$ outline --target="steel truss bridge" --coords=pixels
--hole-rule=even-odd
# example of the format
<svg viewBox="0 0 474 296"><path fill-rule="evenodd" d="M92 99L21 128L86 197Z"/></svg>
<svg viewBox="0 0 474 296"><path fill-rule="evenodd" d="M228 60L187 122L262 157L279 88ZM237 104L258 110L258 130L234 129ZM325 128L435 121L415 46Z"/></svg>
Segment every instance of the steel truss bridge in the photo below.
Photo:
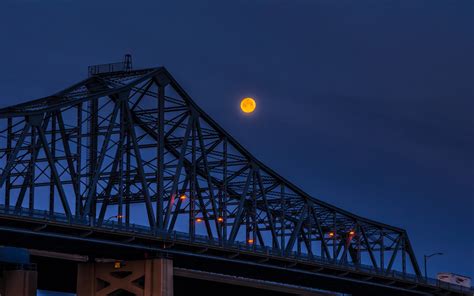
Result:
<svg viewBox="0 0 474 296"><path fill-rule="evenodd" d="M59 251L109 253L124 254L125 250L189 258L188 262L198 262L203 271L214 271L208 266L245 266L240 273L262 270L261 274L252 274L253 278L265 278L265 274L273 274L279 281L311 286L313 279L321 279L319 287L348 292L356 287L379 289L397 294L462 294L461 290L423 278L408 236L405 230L358 216L312 197L255 158L196 104L164 67L137 70L110 68L104 72L101 67L90 69L90 77L54 95L9 107L0 110L0 221L1 243Z"/></svg>

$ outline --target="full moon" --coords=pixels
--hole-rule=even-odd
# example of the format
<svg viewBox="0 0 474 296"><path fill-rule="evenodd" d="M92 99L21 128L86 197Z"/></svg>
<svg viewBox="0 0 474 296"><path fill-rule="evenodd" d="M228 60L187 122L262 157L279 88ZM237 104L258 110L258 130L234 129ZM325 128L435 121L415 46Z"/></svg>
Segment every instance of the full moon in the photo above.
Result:
<svg viewBox="0 0 474 296"><path fill-rule="evenodd" d="M254 99L249 97L247 97L242 100L240 105L241 109L244 113L251 113L255 110L256 106L256 103Z"/></svg>

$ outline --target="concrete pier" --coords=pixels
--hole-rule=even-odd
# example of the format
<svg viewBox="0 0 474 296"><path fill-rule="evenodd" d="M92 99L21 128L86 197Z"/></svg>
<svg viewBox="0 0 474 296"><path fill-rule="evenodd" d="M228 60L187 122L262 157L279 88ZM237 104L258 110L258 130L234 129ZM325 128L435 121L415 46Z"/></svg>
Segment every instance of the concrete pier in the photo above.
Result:
<svg viewBox="0 0 474 296"><path fill-rule="evenodd" d="M127 292L142 296L173 296L173 263L171 259L159 259L152 259L128 261L115 264L114 262L106 263L82 263L78 265L77 296L104 296L119 292Z"/></svg>

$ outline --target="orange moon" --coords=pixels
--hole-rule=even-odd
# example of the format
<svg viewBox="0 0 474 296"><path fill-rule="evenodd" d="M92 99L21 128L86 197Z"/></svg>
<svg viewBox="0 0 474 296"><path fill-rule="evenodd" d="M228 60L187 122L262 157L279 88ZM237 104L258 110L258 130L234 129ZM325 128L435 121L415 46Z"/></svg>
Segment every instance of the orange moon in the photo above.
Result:
<svg viewBox="0 0 474 296"><path fill-rule="evenodd" d="M256 103L254 99L249 97L247 97L242 100L240 105L241 109L244 113L253 113L256 108Z"/></svg>

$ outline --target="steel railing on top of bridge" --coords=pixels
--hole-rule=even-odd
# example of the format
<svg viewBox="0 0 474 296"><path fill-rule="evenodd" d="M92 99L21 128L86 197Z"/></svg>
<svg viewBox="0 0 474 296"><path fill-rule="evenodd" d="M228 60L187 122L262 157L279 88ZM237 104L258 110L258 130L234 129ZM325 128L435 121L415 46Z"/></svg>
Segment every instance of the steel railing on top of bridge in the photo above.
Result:
<svg viewBox="0 0 474 296"><path fill-rule="evenodd" d="M56 213L52 216L49 211L44 210L31 210L24 208L17 212L14 208L6 208L0 205L0 215L31 217L38 220L60 222L73 225L90 226L103 229L118 230L129 233L137 233L147 235L152 235L161 238L176 241L199 243L241 251L250 251L266 255L288 258L292 258L303 261L316 262L324 266L335 266L334 260L311 254L298 253L293 251L289 252L282 251L266 246L249 245L241 242L232 242L212 240L205 236L199 235L195 235L194 239L184 232L174 231L170 232L162 231L152 231L150 227L136 224L125 225L112 221L106 221L100 226L93 226L95 222L74 216L73 220L68 220L65 214L60 213ZM433 286L459 292L474 292L474 287L469 288L462 286L448 283L432 278L419 277L413 274L399 272L393 270L388 273L375 269L369 265L359 264L356 265L346 261L338 261L336 266L353 271L363 272L375 275L387 276L398 279L411 281L415 283L426 284Z"/></svg>
<svg viewBox="0 0 474 296"><path fill-rule="evenodd" d="M118 72L127 71L131 71L132 69L132 64L131 55L127 54L124 58L123 62L113 63L94 65L88 67L88 71L89 77L95 75L105 73Z"/></svg>

